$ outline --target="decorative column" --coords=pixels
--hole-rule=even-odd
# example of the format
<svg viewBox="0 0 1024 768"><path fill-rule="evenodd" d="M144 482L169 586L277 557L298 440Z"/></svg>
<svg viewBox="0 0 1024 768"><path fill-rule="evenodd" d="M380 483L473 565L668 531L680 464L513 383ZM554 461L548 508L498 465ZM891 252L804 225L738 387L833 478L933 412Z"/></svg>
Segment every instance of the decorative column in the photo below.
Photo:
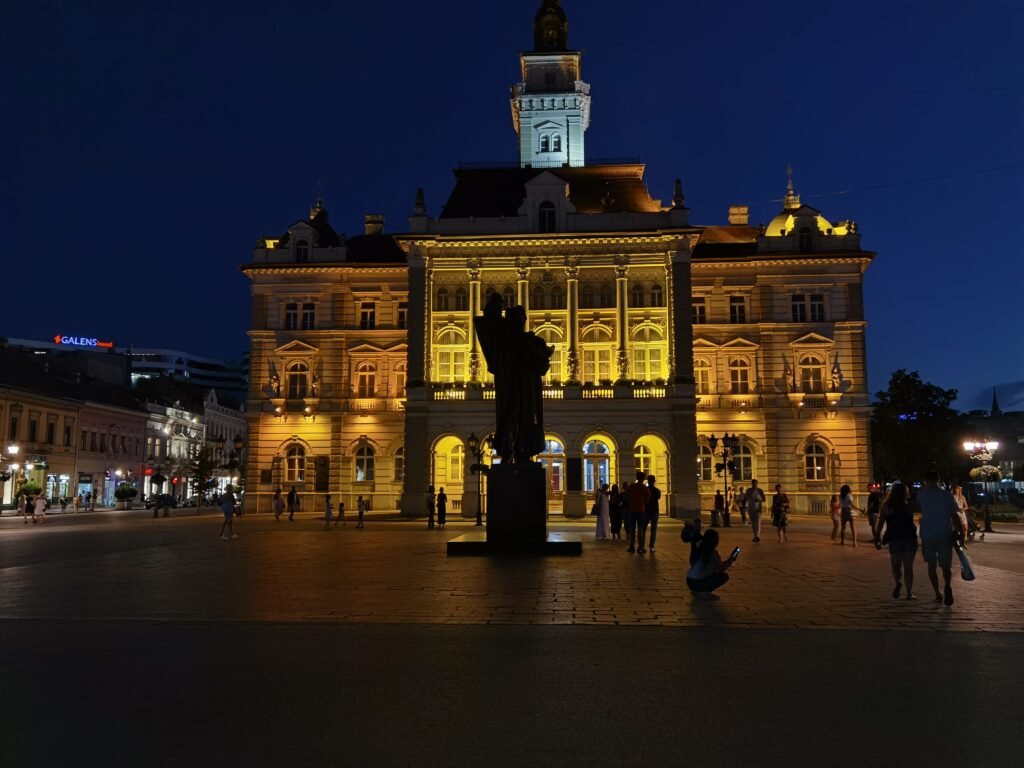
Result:
<svg viewBox="0 0 1024 768"><path fill-rule="evenodd" d="M616 298L617 352L616 359L618 371L618 380L626 381L629 371L628 336L628 261L625 257L616 258Z"/></svg>
<svg viewBox="0 0 1024 768"><path fill-rule="evenodd" d="M578 348L578 285L579 263L577 258L570 258L566 265L568 322L567 335L568 345L566 365L567 381L573 383L578 383L580 376L580 362Z"/></svg>
<svg viewBox="0 0 1024 768"><path fill-rule="evenodd" d="M428 447L429 359L427 338L430 326L429 303L431 276L427 261L417 245L413 245L408 256L409 288L407 395L404 426L405 472L400 508L403 516L419 517L425 514L425 495L429 480L430 459Z"/></svg>
<svg viewBox="0 0 1024 768"><path fill-rule="evenodd" d="M470 347L469 362L469 382L478 382L480 378L480 348L473 320L481 312L480 297L480 281L481 273L479 261L474 259L468 262L467 269L469 280L469 300L470 320L468 330Z"/></svg>
<svg viewBox="0 0 1024 768"><path fill-rule="evenodd" d="M518 278L517 281L517 304L523 306L526 311L529 312L529 278L530 272L529 267L526 263L518 262L516 269Z"/></svg>
<svg viewBox="0 0 1024 768"><path fill-rule="evenodd" d="M668 505L673 517L687 519L695 518L699 515L700 503L694 469L697 455L696 401L693 377L693 337L690 312L686 311L691 301L691 275L690 254L697 237L682 236L678 241L675 248L666 255L671 272L671 294L672 320L670 344L671 378L670 390L673 444L670 466L672 491L669 495Z"/></svg>

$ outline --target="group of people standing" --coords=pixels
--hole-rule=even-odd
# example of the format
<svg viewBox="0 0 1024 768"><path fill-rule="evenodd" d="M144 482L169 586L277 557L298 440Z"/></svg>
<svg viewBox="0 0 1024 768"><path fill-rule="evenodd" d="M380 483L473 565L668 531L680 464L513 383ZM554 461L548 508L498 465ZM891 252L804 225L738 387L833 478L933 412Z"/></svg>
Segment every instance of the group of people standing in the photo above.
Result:
<svg viewBox="0 0 1024 768"><path fill-rule="evenodd" d="M655 551L660 510L661 491L656 484L656 477L637 470L634 483L623 482L621 488L617 483L610 488L605 482L596 493L593 513L597 516L595 539L620 539L623 525L629 540L628 553L643 553ZM648 543L647 537L648 529L650 534Z"/></svg>
<svg viewBox="0 0 1024 768"><path fill-rule="evenodd" d="M289 521L293 523L296 513L301 512L302 506L301 496L293 485L287 495L283 495L282 488L276 488L272 501L272 508L276 523L279 522L283 514L287 511ZM345 514L345 504L343 500L338 501L336 513L331 494L326 494L324 498L324 511L325 529L331 529L332 520L334 529L340 523L343 527L347 525ZM368 505L363 496L359 495L357 499L357 515L356 528L360 529L364 528L364 520Z"/></svg>

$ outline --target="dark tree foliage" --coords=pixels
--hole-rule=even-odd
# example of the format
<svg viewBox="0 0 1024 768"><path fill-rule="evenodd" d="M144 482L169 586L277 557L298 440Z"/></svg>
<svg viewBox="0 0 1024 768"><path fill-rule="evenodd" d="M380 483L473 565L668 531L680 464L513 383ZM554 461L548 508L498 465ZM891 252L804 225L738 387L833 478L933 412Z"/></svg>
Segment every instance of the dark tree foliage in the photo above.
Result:
<svg viewBox="0 0 1024 768"><path fill-rule="evenodd" d="M944 480L952 480L963 471L964 460L960 443L964 426L963 417L950 406L957 396L957 389L945 389L923 381L917 373L899 369L892 374L888 389L877 393L871 424L872 445L875 477L880 481L902 480L906 482L919 481L928 470L936 470Z"/></svg>
<svg viewBox="0 0 1024 768"><path fill-rule="evenodd" d="M214 458L212 449L205 444L198 452L190 463L189 472L194 490L202 498L203 494L215 485L213 478L214 473L219 467Z"/></svg>

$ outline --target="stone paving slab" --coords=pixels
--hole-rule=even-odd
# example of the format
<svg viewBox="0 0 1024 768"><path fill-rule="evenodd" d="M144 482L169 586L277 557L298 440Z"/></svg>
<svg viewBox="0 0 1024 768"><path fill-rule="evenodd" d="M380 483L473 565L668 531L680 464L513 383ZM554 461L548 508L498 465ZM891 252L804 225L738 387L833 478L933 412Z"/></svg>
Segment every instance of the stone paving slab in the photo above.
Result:
<svg viewBox="0 0 1024 768"><path fill-rule="evenodd" d="M289 523L247 519L238 524L239 540L220 541L213 517L155 521L142 519L30 530L0 528L0 619L141 619L159 621L229 621L446 624L547 624L755 628L1023 632L1024 628L1024 574L984 565L982 545L975 545L977 582L955 581L956 604L952 609L932 603L924 563L917 560L915 589L919 602L893 601L887 554L863 545L856 549L832 544L820 523L792 533L790 542L780 546L768 532L756 546L745 528L721 529L723 553L740 544L744 550L719 603L695 602L684 584L687 551L675 522L663 521L656 554L627 555L624 541L595 542L584 526L567 526L565 530L584 531L584 556L512 559L446 558L445 541L470 528L456 524L447 531L427 531L414 524L383 524L358 531L351 526L326 531L313 520Z"/></svg>

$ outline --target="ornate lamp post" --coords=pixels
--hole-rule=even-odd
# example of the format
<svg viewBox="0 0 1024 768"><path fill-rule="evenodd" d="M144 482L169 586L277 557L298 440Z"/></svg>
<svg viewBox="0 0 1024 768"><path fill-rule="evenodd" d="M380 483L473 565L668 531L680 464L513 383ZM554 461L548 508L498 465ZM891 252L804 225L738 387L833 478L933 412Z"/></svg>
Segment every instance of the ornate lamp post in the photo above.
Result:
<svg viewBox="0 0 1024 768"><path fill-rule="evenodd" d="M476 475L478 480L477 489L477 499L476 526L482 526L482 475L487 471L487 467L483 465L482 460L484 445L487 441L481 441L475 434L475 432L471 432L467 439L467 445L474 461L470 468L472 474Z"/></svg>
<svg viewBox="0 0 1024 768"><path fill-rule="evenodd" d="M725 527L729 527L728 508L728 491L730 478L735 476L736 464L730 457L734 456L741 444L737 436L725 433L720 441L713 433L707 440L714 456L720 443L722 461L715 465L715 473L723 476L723 489L726 506L723 514Z"/></svg>
<svg viewBox="0 0 1024 768"><path fill-rule="evenodd" d="M12 484L11 491L11 499L12 507L16 507L16 496L18 469L20 465L16 462L16 458L19 451L19 446L11 444L7 447L6 452L7 456L3 457L3 466L0 466L0 503L2 503L2 489L4 484L10 480Z"/></svg>
<svg viewBox="0 0 1024 768"><path fill-rule="evenodd" d="M998 474L998 469L990 464L999 445L997 441L970 441L963 442L963 448L968 454L972 460L979 462L979 466L971 473L976 473L987 492L987 477L994 474ZM990 509L987 500L984 506L984 532L993 532L991 526Z"/></svg>

